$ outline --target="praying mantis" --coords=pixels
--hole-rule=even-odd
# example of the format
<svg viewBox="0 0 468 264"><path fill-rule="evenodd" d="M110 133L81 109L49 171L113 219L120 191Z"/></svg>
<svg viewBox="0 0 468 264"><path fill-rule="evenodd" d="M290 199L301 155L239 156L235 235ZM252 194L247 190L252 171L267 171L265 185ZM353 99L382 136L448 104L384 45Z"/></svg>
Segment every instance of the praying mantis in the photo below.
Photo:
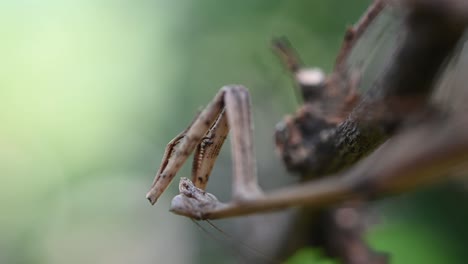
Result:
<svg viewBox="0 0 468 264"><path fill-rule="evenodd" d="M356 41L368 25L383 8L387 1L376 1L359 24L348 32L334 72L326 77L321 71L297 68L293 56L283 49L283 58L302 90L305 102L294 115L288 116L276 126L275 142L278 151L288 168L312 174L329 174L307 182L266 193L258 186L253 136L250 96L247 89L240 85L228 85L223 87L187 128L168 143L162 162L146 198L154 205L190 155L194 153L191 179L181 178L179 185L180 194L172 199L170 210L174 213L198 220L234 217L282 209L295 206L327 207L349 200L362 199L366 200L411 190L444 178L464 167L468 158L468 121L464 114L457 111L442 114L433 108L430 98L436 86L436 77L461 38L468 21L468 10L462 8L453 13L453 7L460 1L452 0L443 8L435 4L444 1L403 1L406 5L405 17L407 32L389 69L383 73L376 89L382 91L375 99L366 94L358 94L359 75L345 67L345 61ZM222 146L230 131L233 165L232 200L226 203L221 202L212 194L205 192L209 176ZM321 150L335 154L333 159L321 159ZM333 169L322 164L332 160ZM342 154L344 147L349 153ZM338 171L335 167L346 168Z"/></svg>

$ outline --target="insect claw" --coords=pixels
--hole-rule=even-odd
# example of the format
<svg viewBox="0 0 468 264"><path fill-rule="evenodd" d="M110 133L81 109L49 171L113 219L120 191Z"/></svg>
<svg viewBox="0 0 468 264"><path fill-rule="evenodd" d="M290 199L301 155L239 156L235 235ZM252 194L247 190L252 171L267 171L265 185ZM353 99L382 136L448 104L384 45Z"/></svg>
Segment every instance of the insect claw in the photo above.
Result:
<svg viewBox="0 0 468 264"><path fill-rule="evenodd" d="M154 205L156 202L157 200L158 199L153 196L151 192L148 192L146 196L146 199L151 203L149 204Z"/></svg>

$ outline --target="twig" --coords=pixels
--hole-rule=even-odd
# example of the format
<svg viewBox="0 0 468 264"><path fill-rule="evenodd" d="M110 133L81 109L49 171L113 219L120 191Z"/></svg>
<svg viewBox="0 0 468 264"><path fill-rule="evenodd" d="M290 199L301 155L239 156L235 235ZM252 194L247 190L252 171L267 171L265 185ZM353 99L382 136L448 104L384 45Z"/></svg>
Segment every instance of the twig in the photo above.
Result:
<svg viewBox="0 0 468 264"><path fill-rule="evenodd" d="M368 8L357 23L353 26L349 27L348 28L345 33L344 39L340 50L336 59L335 66L335 70L338 70L338 68L343 67L344 63L357 40L359 39L368 27L383 9L386 5L385 0L375 0Z"/></svg>

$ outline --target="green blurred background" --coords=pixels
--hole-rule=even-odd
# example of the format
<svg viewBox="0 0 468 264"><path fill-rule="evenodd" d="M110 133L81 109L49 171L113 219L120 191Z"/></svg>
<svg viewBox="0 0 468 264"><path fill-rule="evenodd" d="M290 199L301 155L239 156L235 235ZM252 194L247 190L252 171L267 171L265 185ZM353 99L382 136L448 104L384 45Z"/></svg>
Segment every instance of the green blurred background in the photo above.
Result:
<svg viewBox="0 0 468 264"><path fill-rule="evenodd" d="M271 50L269 42L275 36L287 36L308 64L320 66L330 71L346 26L356 21L370 1L290 1L268 0L240 1L190 0L94 1L23 0L25 1L0 1L0 263L210 263L231 262L229 248L203 236L194 224L167 211L172 197L178 190L174 183L153 208L144 197L159 165L166 143L187 125L200 107L206 104L223 84L242 83L250 89L254 107L255 137L261 185L268 190L295 179L288 176L274 153L272 136L275 123L298 106L290 80ZM382 222L370 231L369 240L379 249L392 252L396 263L456 263L467 256L463 244L467 236L463 218L455 224L446 222L447 205L466 197L464 192L454 192L444 190L432 190L383 202L377 205L382 211ZM209 186L210 190L224 200L229 198L230 156L228 147L223 151ZM292 259L290 263L316 263L316 251L305 250ZM184 168L180 175L187 176L190 169ZM458 209L454 208L451 212L459 219Z"/></svg>

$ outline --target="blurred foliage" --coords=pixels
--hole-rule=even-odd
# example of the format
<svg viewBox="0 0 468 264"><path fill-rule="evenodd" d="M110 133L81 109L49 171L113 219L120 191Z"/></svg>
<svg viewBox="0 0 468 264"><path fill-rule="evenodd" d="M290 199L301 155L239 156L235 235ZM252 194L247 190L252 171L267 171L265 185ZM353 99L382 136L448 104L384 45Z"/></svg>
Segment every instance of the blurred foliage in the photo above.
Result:
<svg viewBox="0 0 468 264"><path fill-rule="evenodd" d="M310 248L305 248L297 251L295 255L290 258L287 263L288 264L334 264L338 263L336 261L326 257L321 251L316 249Z"/></svg>
<svg viewBox="0 0 468 264"><path fill-rule="evenodd" d="M254 104L255 136L260 175L286 176L273 152L272 136L274 124L286 113L293 112L297 105L290 81L269 48L271 37L287 35L306 62L330 70L346 26L355 22L370 1L293 1L265 0L220 2L215 0L73 1L44 1L26 0L0 2L0 116L0 263L170 263L219 262L219 245L213 241L203 242L191 231L196 228L189 221L166 212L172 193L164 195L155 207L150 207L144 197L162 156L166 142L186 126L199 107L207 103L221 86L230 83L242 83L251 89ZM453 241L441 227L449 224L441 218L436 227L420 228L422 222L430 223L416 212L406 216L390 208L388 219L400 215L402 223L380 225L369 237L379 249L388 250L402 263L445 259L444 263L457 263L457 255L446 245ZM224 151L219 163L227 169L215 171L212 186L227 185L226 174L230 174L228 153ZM317 251L305 251L292 258L290 263L315 263ZM261 178L262 184L271 187L279 185L269 178ZM407 210L419 210L421 203L405 203ZM177 187L173 184L170 191L174 193Z"/></svg>
<svg viewBox="0 0 468 264"><path fill-rule="evenodd" d="M465 204L468 197L466 190L466 185L454 182L431 188L427 188L413 194L406 194L379 202L380 223L372 228L368 235L368 240L377 250L390 252L392 263L463 263L468 256L466 249L468 242L468 229L466 225L468 214Z"/></svg>

